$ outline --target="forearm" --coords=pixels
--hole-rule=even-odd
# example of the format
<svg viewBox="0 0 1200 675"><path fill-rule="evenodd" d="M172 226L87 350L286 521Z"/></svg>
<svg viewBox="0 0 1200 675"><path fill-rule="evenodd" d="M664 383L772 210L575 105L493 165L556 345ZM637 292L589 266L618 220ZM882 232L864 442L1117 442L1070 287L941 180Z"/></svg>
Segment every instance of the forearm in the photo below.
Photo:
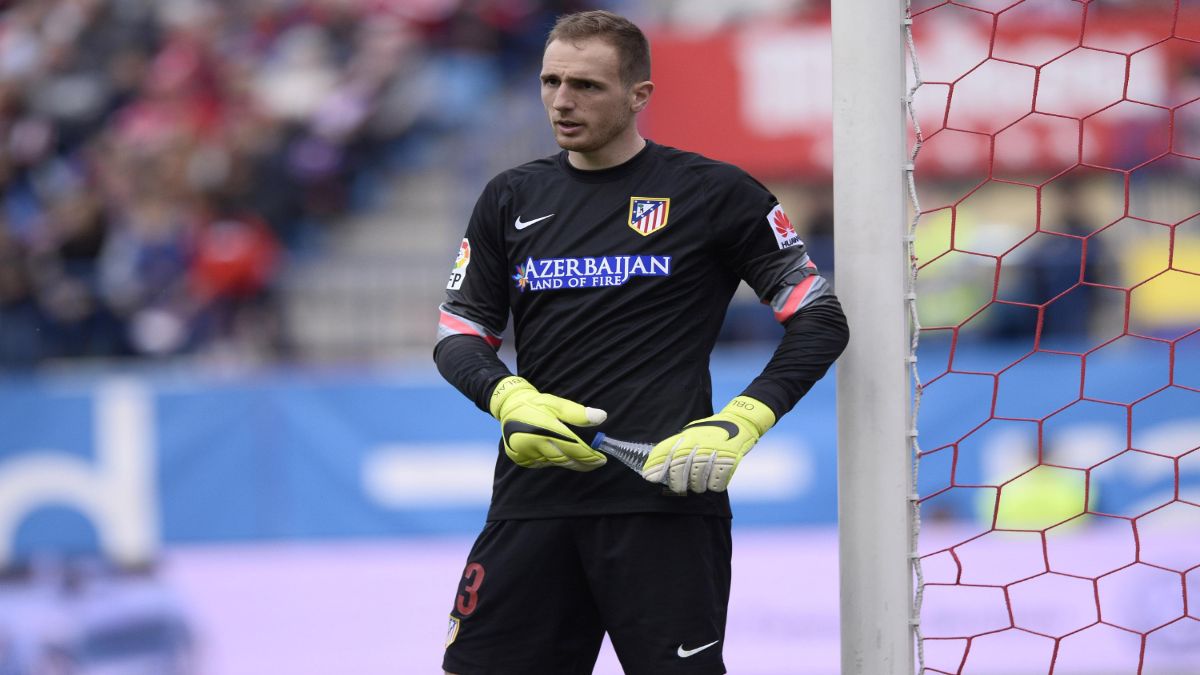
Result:
<svg viewBox="0 0 1200 675"><path fill-rule="evenodd" d="M434 350L434 359L440 373L452 385L470 399L483 411L489 412L489 398L497 382L512 373L498 356L495 351L483 338L473 335L460 334L444 338L437 343Z"/></svg>
<svg viewBox="0 0 1200 675"><path fill-rule="evenodd" d="M785 333L773 356L762 372L741 394L766 403L778 418L790 410L828 370L844 349L848 341L849 331L843 311L836 297L829 295L800 310L787 321Z"/></svg>

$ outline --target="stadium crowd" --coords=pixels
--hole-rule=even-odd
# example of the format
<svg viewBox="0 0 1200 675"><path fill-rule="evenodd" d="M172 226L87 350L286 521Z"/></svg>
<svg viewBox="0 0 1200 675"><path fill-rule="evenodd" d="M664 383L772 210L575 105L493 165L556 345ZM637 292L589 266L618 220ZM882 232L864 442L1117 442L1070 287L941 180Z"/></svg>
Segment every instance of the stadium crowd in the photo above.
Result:
<svg viewBox="0 0 1200 675"><path fill-rule="evenodd" d="M435 0L412 2L329 0L18 0L0 12L0 368L23 368L71 357L103 358L199 354L258 360L287 356L288 343L279 323L276 281L286 260L320 250L323 236L347 213L368 207L391 172L420 167L424 140L453 131L463 120L451 96L468 97L480 81L499 88L519 65L539 58L545 29L557 14L575 8L570 0L513 3L500 0Z"/></svg>

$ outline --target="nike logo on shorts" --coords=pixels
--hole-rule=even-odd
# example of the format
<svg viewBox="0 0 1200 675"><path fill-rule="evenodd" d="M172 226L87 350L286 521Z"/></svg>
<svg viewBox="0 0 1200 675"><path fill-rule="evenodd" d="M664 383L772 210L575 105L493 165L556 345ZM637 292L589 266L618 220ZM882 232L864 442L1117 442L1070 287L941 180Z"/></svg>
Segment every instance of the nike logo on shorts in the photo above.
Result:
<svg viewBox="0 0 1200 675"><path fill-rule="evenodd" d="M549 215L545 216L528 221L522 221L520 215L516 218L514 225L517 230L521 230L540 221L553 217L554 213Z"/></svg>
<svg viewBox="0 0 1200 675"><path fill-rule="evenodd" d="M708 648L716 644L719 640L714 641L693 649L685 649L681 643L677 650L677 655L681 658L687 658Z"/></svg>

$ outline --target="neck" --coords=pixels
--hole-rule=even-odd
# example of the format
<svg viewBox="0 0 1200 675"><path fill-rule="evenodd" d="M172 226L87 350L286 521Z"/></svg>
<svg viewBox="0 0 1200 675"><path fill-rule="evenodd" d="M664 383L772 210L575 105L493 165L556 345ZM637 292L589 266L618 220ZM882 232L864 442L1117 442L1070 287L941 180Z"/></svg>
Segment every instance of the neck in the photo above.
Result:
<svg viewBox="0 0 1200 675"><path fill-rule="evenodd" d="M573 167L583 170L597 170L609 168L622 164L635 156L645 147L647 141L633 128L632 133L617 138L602 148L589 152L568 151L568 160Z"/></svg>

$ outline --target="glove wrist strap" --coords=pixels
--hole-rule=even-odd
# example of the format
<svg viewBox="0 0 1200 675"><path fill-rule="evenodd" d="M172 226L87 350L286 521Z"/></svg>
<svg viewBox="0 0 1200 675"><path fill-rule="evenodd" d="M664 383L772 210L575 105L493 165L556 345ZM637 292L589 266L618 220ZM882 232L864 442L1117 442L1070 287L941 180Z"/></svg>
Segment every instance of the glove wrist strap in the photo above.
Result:
<svg viewBox="0 0 1200 675"><path fill-rule="evenodd" d="M736 397L730 401L722 411L736 416L749 422L761 435L771 428L776 422L775 414L767 405L756 399L744 395Z"/></svg>
<svg viewBox="0 0 1200 675"><path fill-rule="evenodd" d="M499 381L493 390L489 400L489 411L494 418L501 419L505 404L512 395L522 391L536 394L537 390L524 378L515 375L506 377Z"/></svg>

